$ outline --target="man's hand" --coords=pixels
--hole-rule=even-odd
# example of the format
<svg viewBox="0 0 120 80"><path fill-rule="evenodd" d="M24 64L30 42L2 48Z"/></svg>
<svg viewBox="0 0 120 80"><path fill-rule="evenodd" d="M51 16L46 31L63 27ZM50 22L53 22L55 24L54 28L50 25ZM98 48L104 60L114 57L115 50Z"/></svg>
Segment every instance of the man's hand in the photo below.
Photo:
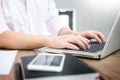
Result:
<svg viewBox="0 0 120 80"><path fill-rule="evenodd" d="M71 45L73 46L73 45L75 46L74 43L76 44L79 45L80 48L86 49L90 47L89 44L91 39L94 39L98 41L99 43L102 43L105 42L105 38L104 35L101 32L98 32L98 31L93 31L93 30L90 30L90 31L82 31L82 32L72 31L72 30L70 30L69 28L62 28L59 33L59 37L60 35L74 35L74 37L73 36L71 36L71 38L68 38L69 40L68 42L71 43ZM78 38L75 38L75 35L77 37L79 36L79 39ZM74 49L78 49L74 47ZM69 48L71 48L69 47ZM65 37L64 38L65 38ZM62 40L62 39L61 39ZM71 39L71 40L70 40ZM70 41L70 42L69 41ZM77 47L77 46L76 47ZM73 47L72 48L73 48Z"/></svg>
<svg viewBox="0 0 120 80"><path fill-rule="evenodd" d="M80 35L88 39L95 39L100 43L101 43L105 42L105 38L103 34L101 32L95 31L84 31L82 32L76 32L76 34Z"/></svg>
<svg viewBox="0 0 120 80"><path fill-rule="evenodd" d="M89 48L89 40L79 35L63 35L59 36L55 36L57 37L49 36L48 37L46 43L47 41L47 45L46 46L53 48L67 48L72 49L79 50L80 48L85 49Z"/></svg>

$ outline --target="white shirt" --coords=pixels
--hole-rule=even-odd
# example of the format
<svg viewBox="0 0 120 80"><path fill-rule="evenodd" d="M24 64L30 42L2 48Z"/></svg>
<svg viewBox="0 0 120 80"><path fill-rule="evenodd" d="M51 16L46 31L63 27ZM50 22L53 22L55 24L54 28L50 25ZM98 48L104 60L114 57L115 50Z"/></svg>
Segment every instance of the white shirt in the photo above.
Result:
<svg viewBox="0 0 120 80"><path fill-rule="evenodd" d="M11 31L21 32L29 34L33 34L37 35L42 34L49 35L47 34L57 35L59 31L63 26L60 22L59 15L58 17L58 12L55 5L53 0L26 0L26 5L24 0L0 0L0 33L1 33L7 30L13 30Z"/></svg>

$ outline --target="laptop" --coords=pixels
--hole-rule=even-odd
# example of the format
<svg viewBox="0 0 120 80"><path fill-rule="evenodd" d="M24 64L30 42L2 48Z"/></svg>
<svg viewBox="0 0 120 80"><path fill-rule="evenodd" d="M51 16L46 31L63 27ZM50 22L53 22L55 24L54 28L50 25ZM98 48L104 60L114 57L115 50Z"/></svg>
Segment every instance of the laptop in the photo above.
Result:
<svg viewBox="0 0 120 80"><path fill-rule="evenodd" d="M114 52L119 50L120 48L120 12L119 12L116 18L112 28L109 35L107 40L106 41L106 42L101 44L94 41L90 43L90 47L91 46L88 50L77 50L63 49L59 49L47 48L43 49L47 52L58 53L67 53L75 55L73 56L78 56L83 57L97 59L101 59L113 53Z"/></svg>

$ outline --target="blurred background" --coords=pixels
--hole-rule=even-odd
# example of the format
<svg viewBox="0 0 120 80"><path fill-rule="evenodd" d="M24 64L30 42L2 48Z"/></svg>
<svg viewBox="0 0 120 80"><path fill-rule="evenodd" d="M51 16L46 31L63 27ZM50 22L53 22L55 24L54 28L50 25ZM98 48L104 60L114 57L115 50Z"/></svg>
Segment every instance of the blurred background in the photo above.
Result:
<svg viewBox="0 0 120 80"><path fill-rule="evenodd" d="M110 31L112 27L117 15L120 10L120 0L55 0L56 5L60 12L61 18L65 24L69 24L73 30L81 31L86 30L94 30L101 31L106 37L107 38ZM69 16L65 16L66 13ZM65 15L62 15L63 14Z"/></svg>

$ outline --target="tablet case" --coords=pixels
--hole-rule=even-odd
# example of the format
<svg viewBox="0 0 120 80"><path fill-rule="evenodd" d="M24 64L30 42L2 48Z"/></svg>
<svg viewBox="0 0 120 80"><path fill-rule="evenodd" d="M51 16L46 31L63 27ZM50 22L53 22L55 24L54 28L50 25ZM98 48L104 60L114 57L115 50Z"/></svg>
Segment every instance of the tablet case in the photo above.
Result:
<svg viewBox="0 0 120 80"><path fill-rule="evenodd" d="M41 80L45 80L43 78L45 77L50 77L65 76L75 75L86 74L97 73L97 72L89 67L83 62L77 58L69 54L66 54L65 63L64 64L63 71L61 72L53 72L39 71L31 71L27 70L27 66L30 62L35 56L22 57L21 60L21 66L23 78L25 80L34 79L34 80L39 78L39 79L40 80L40 78L42 78Z"/></svg>

